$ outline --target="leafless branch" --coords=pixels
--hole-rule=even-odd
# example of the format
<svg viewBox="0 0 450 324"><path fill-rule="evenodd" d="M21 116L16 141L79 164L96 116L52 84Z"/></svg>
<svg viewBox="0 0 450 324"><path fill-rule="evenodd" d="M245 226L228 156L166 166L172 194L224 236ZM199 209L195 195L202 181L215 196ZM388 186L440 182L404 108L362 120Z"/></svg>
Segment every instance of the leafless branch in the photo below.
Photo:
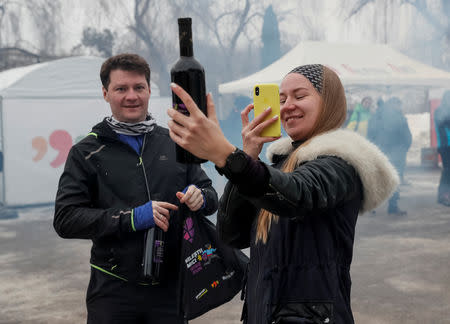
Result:
<svg viewBox="0 0 450 324"><path fill-rule="evenodd" d="M362 9L370 3L374 2L376 0L359 0L355 5L355 6L350 12L345 20L347 20L359 13Z"/></svg>

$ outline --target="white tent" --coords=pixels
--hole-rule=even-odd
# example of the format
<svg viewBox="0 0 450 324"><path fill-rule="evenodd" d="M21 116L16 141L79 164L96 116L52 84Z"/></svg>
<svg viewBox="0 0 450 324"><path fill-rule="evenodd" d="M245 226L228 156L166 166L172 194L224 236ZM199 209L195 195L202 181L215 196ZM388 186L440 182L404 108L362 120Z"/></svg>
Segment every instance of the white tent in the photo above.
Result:
<svg viewBox="0 0 450 324"><path fill-rule="evenodd" d="M258 83L280 83L282 79L290 70L299 65L321 63L333 69L339 76L347 91L362 87L403 87L407 86L427 88L435 87L439 88L450 87L450 73L426 65L414 60L383 44L354 44L305 41L298 45L278 60L262 70L241 79L219 85L220 94L237 93L250 96L254 85Z"/></svg>
<svg viewBox="0 0 450 324"><path fill-rule="evenodd" d="M3 154L3 171L0 175L0 203L9 206L16 206L51 203L55 197L59 177L62 172L70 147L88 133L95 124L111 114L108 104L103 100L99 73L103 58L102 57L71 57L9 70L0 73L0 147ZM171 97L159 97L159 91L153 83L149 108L159 124L166 125L168 117L165 112L171 104Z"/></svg>

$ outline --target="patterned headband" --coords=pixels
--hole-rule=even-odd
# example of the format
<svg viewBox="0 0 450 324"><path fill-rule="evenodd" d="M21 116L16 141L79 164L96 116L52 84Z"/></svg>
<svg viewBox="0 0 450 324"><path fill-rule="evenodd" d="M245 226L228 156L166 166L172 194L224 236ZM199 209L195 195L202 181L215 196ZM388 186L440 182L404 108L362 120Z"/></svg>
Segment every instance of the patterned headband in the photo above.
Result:
<svg viewBox="0 0 450 324"><path fill-rule="evenodd" d="M288 74L293 73L298 73L306 77L320 94L322 93L323 75L323 65L319 64L311 64L309 65L305 65L299 66L290 71Z"/></svg>

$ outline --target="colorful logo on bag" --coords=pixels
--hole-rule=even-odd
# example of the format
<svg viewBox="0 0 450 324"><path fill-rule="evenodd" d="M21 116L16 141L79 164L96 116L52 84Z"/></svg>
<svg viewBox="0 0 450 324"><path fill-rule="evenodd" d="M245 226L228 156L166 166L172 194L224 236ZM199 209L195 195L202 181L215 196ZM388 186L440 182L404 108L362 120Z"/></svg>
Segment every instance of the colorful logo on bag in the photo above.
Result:
<svg viewBox="0 0 450 324"><path fill-rule="evenodd" d="M200 257L200 259L203 252L203 249L201 248L192 253L190 256L185 259L186 267L191 270L192 274L196 274L197 273L203 269L201 262L199 262L198 257Z"/></svg>
<svg viewBox="0 0 450 324"><path fill-rule="evenodd" d="M188 242L193 243L194 235L194 230L193 221L191 217L187 217L189 218L186 218L184 226L184 232L183 236L185 240L190 241Z"/></svg>
<svg viewBox="0 0 450 324"><path fill-rule="evenodd" d="M205 264L209 264L210 263L212 258L219 257L215 253L217 249L216 248L212 248L212 246L207 244L205 249L202 254L202 260L205 261Z"/></svg>
<svg viewBox="0 0 450 324"><path fill-rule="evenodd" d="M203 289L197 294L195 298L197 301L201 299L208 291L205 287L204 289Z"/></svg>
<svg viewBox="0 0 450 324"><path fill-rule="evenodd" d="M219 285L219 281L215 280L217 281L213 281L215 282L211 283L211 287L214 288L215 288Z"/></svg>
<svg viewBox="0 0 450 324"><path fill-rule="evenodd" d="M211 243L207 243L204 248L200 248L195 251L188 257L185 260L186 267L191 270L192 274L195 274L201 271L205 266L209 265L214 258L220 258L216 253L217 249L212 247Z"/></svg>

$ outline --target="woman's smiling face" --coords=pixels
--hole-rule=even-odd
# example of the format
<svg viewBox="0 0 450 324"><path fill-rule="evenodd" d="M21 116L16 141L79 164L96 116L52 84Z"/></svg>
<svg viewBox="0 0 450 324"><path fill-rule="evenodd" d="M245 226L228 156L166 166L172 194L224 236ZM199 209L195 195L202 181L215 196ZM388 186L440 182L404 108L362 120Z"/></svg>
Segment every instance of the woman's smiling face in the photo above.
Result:
<svg viewBox="0 0 450 324"><path fill-rule="evenodd" d="M283 80L280 86L280 114L282 124L286 132L293 141L302 140L306 140L311 133L319 115L322 103L321 97L309 80L304 76L298 73L289 73Z"/></svg>

